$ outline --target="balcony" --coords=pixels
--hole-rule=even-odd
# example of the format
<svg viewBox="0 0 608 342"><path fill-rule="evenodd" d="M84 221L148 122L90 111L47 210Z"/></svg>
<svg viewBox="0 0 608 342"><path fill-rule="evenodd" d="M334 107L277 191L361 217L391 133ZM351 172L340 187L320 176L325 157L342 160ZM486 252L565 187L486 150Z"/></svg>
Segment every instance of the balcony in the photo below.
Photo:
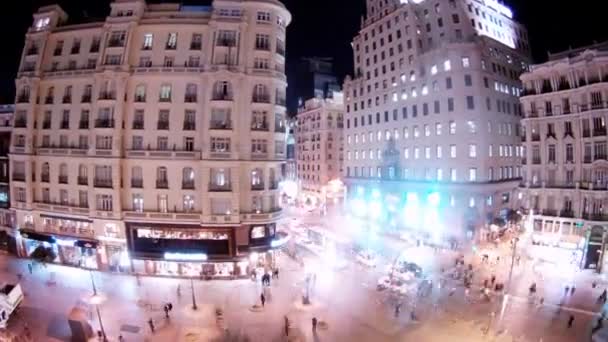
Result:
<svg viewBox="0 0 608 342"><path fill-rule="evenodd" d="M571 210L567 210L565 209L560 211L560 217L569 218L574 218L574 212Z"/></svg>
<svg viewBox="0 0 608 342"><path fill-rule="evenodd" d="M286 131L286 130L285 126L281 124L276 124L275 122L275 133L285 133Z"/></svg>
<svg viewBox="0 0 608 342"><path fill-rule="evenodd" d="M583 129L582 136L585 138L587 138L591 136L591 131L588 129L584 130Z"/></svg>
<svg viewBox="0 0 608 342"><path fill-rule="evenodd" d="M123 39L110 39L108 42L108 47L123 47L125 43L125 40Z"/></svg>
<svg viewBox="0 0 608 342"><path fill-rule="evenodd" d="M95 128L114 128L115 126L115 120L113 119L96 119L95 122Z"/></svg>
<svg viewBox="0 0 608 342"><path fill-rule="evenodd" d="M131 188L143 188L143 179L137 179L133 178L132 180L131 178Z"/></svg>
<svg viewBox="0 0 608 342"><path fill-rule="evenodd" d="M99 100L115 100L116 98L116 94L115 92L103 91L99 93Z"/></svg>
<svg viewBox="0 0 608 342"><path fill-rule="evenodd" d="M186 94L184 99L185 103L196 103L197 101L197 96L193 94Z"/></svg>
<svg viewBox="0 0 608 342"><path fill-rule="evenodd" d="M231 121L213 121L213 119L210 123L210 129L223 130L231 130L232 128Z"/></svg>
<svg viewBox="0 0 608 342"><path fill-rule="evenodd" d="M270 51L270 44L261 42L256 42L255 47L256 50L266 51Z"/></svg>
<svg viewBox="0 0 608 342"><path fill-rule="evenodd" d="M13 173L12 176L12 180L15 181L20 181L24 182L26 179L25 174L23 173Z"/></svg>
<svg viewBox="0 0 608 342"><path fill-rule="evenodd" d="M202 43L200 42L192 42L190 45L190 50L201 50L202 46Z"/></svg>
<svg viewBox="0 0 608 342"><path fill-rule="evenodd" d="M146 97L143 95L136 95L134 98L134 102L141 103L147 102L146 101Z"/></svg>
<svg viewBox="0 0 608 342"><path fill-rule="evenodd" d="M64 96L62 99L62 103L64 104L68 104L72 103L72 99L71 96Z"/></svg>
<svg viewBox="0 0 608 342"><path fill-rule="evenodd" d="M605 126L604 128L598 129L594 129L593 132L593 136L606 136L606 132L607 133Z"/></svg>
<svg viewBox="0 0 608 342"><path fill-rule="evenodd" d="M223 92L214 92L212 96L212 101L231 101L233 100L233 96L231 93Z"/></svg>
<svg viewBox="0 0 608 342"><path fill-rule="evenodd" d="M157 123L157 129L160 130L169 130L169 121L163 120L159 120Z"/></svg>
<svg viewBox="0 0 608 342"><path fill-rule="evenodd" d="M161 180L156 180L156 188L159 189L168 189L168 180L164 179L159 179Z"/></svg>
<svg viewBox="0 0 608 342"><path fill-rule="evenodd" d="M285 48L277 45L276 49L276 53L279 55L284 57L285 55Z"/></svg>
<svg viewBox="0 0 608 342"><path fill-rule="evenodd" d="M26 128L27 126L27 120L23 118L19 118L14 121L14 127L17 128Z"/></svg>
<svg viewBox="0 0 608 342"><path fill-rule="evenodd" d="M608 160L608 155L603 153L599 153L594 156L594 161L597 160Z"/></svg>
<svg viewBox="0 0 608 342"><path fill-rule="evenodd" d="M29 101L29 95L20 95L17 99L17 103L28 103Z"/></svg>
<svg viewBox="0 0 608 342"><path fill-rule="evenodd" d="M593 160L591 156L586 156L588 155L584 156L583 161L585 164L592 163Z"/></svg>
<svg viewBox="0 0 608 342"><path fill-rule="evenodd" d="M252 98L252 102L255 103L264 103L269 104L271 103L269 95L254 95Z"/></svg>
<svg viewBox="0 0 608 342"><path fill-rule="evenodd" d="M195 188L195 184L194 180L184 180L186 181L182 181L182 189L185 190L194 190Z"/></svg>
<svg viewBox="0 0 608 342"><path fill-rule="evenodd" d="M254 184L251 184L251 190L254 191L263 191L265 189L264 184L265 183L258 183Z"/></svg>
<svg viewBox="0 0 608 342"><path fill-rule="evenodd" d="M79 129L89 129L89 121L87 120L80 120L79 123Z"/></svg>
<svg viewBox="0 0 608 342"><path fill-rule="evenodd" d="M268 131L269 129L268 125L266 121L260 121L262 122L257 121L253 121L255 122L252 122L251 130L254 131Z"/></svg>
<svg viewBox="0 0 608 342"><path fill-rule="evenodd" d="M94 187L101 188L113 188L113 184L112 179L96 179L98 178L94 179Z"/></svg>
<svg viewBox="0 0 608 342"><path fill-rule="evenodd" d="M541 159L539 158L533 158L532 160L532 164L535 165L540 165L541 163Z"/></svg>
<svg viewBox="0 0 608 342"><path fill-rule="evenodd" d="M600 213L583 213L582 216L583 219L594 221L608 221L608 215L607 215Z"/></svg>
<svg viewBox="0 0 608 342"><path fill-rule="evenodd" d="M31 47L27 49L26 55L28 56L37 55L38 53L38 48L36 47Z"/></svg>
<svg viewBox="0 0 608 342"><path fill-rule="evenodd" d="M69 121L65 120L62 120L60 124L60 129L68 129L70 128Z"/></svg>
<svg viewBox="0 0 608 342"><path fill-rule="evenodd" d="M194 121L184 121L183 126L183 130L187 131L191 131L196 130L196 125Z"/></svg>
<svg viewBox="0 0 608 342"><path fill-rule="evenodd" d="M284 98L276 98L275 104L281 106L286 106L286 99Z"/></svg>
<svg viewBox="0 0 608 342"><path fill-rule="evenodd" d="M45 100L44 103L47 104L53 104L54 102L54 98L51 96L47 96L46 98L45 96Z"/></svg>
<svg viewBox="0 0 608 342"><path fill-rule="evenodd" d="M228 192L232 191L231 188L231 184L229 183L220 184L214 183L209 183L208 191L211 192Z"/></svg>
<svg viewBox="0 0 608 342"><path fill-rule="evenodd" d="M46 173L42 173L44 174L41 174L41 182L48 183L50 182L50 174Z"/></svg>
<svg viewBox="0 0 608 342"><path fill-rule="evenodd" d="M216 41L216 46L223 47L232 47L236 46L236 39L223 39L221 38Z"/></svg>
<svg viewBox="0 0 608 342"><path fill-rule="evenodd" d="M532 142L536 142L540 141L540 134L532 134L531 136L531 140Z"/></svg>
<svg viewBox="0 0 608 342"><path fill-rule="evenodd" d="M557 211L553 209L545 209L543 210L542 211L542 215L547 216L557 216Z"/></svg>
<svg viewBox="0 0 608 342"><path fill-rule="evenodd" d="M537 93L535 88L524 88L521 93L521 96L536 95Z"/></svg>
<svg viewBox="0 0 608 342"><path fill-rule="evenodd" d="M84 176L78 176L77 179L77 184L80 185L87 186L88 184L88 177Z"/></svg>
<svg viewBox="0 0 608 342"><path fill-rule="evenodd" d="M140 120L135 120L137 121L133 121L132 125L132 129L137 130L144 129L144 121Z"/></svg>
<svg viewBox="0 0 608 342"><path fill-rule="evenodd" d="M68 176L66 175L60 175L58 178L59 185L60 184L68 184Z"/></svg>

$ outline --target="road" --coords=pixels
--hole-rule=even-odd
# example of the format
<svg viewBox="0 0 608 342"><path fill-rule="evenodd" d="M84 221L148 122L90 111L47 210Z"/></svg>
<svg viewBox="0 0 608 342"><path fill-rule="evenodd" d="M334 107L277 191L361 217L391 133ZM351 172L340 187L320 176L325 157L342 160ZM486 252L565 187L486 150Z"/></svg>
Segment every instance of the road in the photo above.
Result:
<svg viewBox="0 0 608 342"><path fill-rule="evenodd" d="M261 311L252 310L252 305L258 304L262 287L259 281L246 280L224 281L197 281L193 283L198 309L192 310L192 294L189 280L157 277L141 277L139 284L136 277L97 272L93 274L98 290L107 300L99 306L107 336L114 342L120 334L128 341L383 341L535 341L585 341L601 307L595 300L607 285L603 282L595 289L591 287L591 281L602 281L589 272L557 272L560 266L524 257L520 265L515 266L510 298L502 311L502 296L495 294L490 302L481 298L480 289L484 280L495 274L499 282L506 282L510 261L508 244L502 244L492 252L502 257L498 265L481 264L479 256L469 251L465 253L465 264L471 263L474 268L473 286L467 294L461 280L449 278L439 270L452 271L457 252L438 251L425 247L415 247L398 240L377 235L378 244L385 244L384 252L376 268L368 268L349 259L345 269L331 270L324 266L324 260L317 258L317 278L312 293L312 305L304 306L301 300L305 285L305 269L285 255L279 257L280 279L271 281L269 301ZM32 331L35 341L68 341L66 314L76 305L93 308L86 304L92 293L90 272L74 268L56 265L37 267L32 275L28 274L25 260L0 255L0 279L16 282L18 273L23 275L22 283L26 296L21 310L9 323L9 332L21 334L26 323ZM386 267L398 252L417 259L425 269L426 276L435 280L431 295L422 298L410 297L405 300L400 315L395 315L395 298L386 291L376 291L378 277L386 274ZM538 295L544 298L544 305L528 303L528 287L533 281L537 281ZM227 332L217 325L215 315L215 308L223 308ZM311 326L312 316L328 324L328 328L313 333ZM320 225L322 218L309 216L297 218L305 225ZM564 282L577 285L574 295L564 295ZM169 301L174 307L167 321L161 308ZM289 318L291 326L289 339L284 336L284 316ZM156 331L152 334L147 323L148 319L154 319ZM574 326L569 329L566 324L570 314L575 316ZM93 309L90 319L95 330L99 328ZM47 283L52 276L56 283ZM440 288L439 279L446 279ZM325 229L335 229L336 224ZM411 311L417 316L412 320ZM349 229L344 223L341 228ZM316 258L310 254L306 258Z"/></svg>

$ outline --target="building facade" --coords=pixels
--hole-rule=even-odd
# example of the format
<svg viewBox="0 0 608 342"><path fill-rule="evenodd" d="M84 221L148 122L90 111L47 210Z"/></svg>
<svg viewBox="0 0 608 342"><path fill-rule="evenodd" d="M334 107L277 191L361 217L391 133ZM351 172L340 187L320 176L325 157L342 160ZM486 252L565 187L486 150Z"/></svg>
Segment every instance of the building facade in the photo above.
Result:
<svg viewBox="0 0 608 342"><path fill-rule="evenodd" d="M526 30L512 18L510 9L495 0L478 1L460 0L438 1L406 0L367 0L367 13L360 30L353 40L355 74L345 81L346 112L345 121L345 172L351 200L355 200L353 211L362 216L387 219L395 226L421 227L443 225L445 235L466 235L470 237L489 220L512 206L512 197L521 177L519 123L521 113L518 98L521 88L519 74L527 68L530 52ZM440 207L440 222L424 222L403 212L417 213L419 208Z"/></svg>
<svg viewBox="0 0 608 342"><path fill-rule="evenodd" d="M341 181L343 158L343 126L344 108L343 97L341 93L334 93L331 98L325 99L313 98L306 101L304 107L300 109L296 119L297 120L295 137L296 143L296 166L298 182L299 198L304 202L314 205L318 204L322 206L336 202L343 198L343 191Z"/></svg>
<svg viewBox="0 0 608 342"><path fill-rule="evenodd" d="M67 16L58 6L41 7L34 15L34 23L27 33L16 84L17 94L11 152L11 205L15 213L21 254L28 255L40 245L56 250L58 262L86 267L174 275L244 275L256 259L264 263L271 253L261 255L276 245L275 224L280 215L278 184L285 153L285 32L291 18L285 7L277 0L214 1L210 7L169 4L148 4L143 0L115 0L105 21L68 25Z"/></svg>
<svg viewBox="0 0 608 342"><path fill-rule="evenodd" d="M296 103L289 103L289 113L296 113L300 108L304 107L306 100L313 98L323 99L332 97L335 92L340 92L340 85L333 71L333 62L331 58L313 57L306 57L300 59L297 63L295 69L295 77L290 84L290 88L293 88L294 95L291 100Z"/></svg>
<svg viewBox="0 0 608 342"><path fill-rule="evenodd" d="M531 210L533 215L533 231L537 242L586 251L583 267L600 267L598 249L603 246L603 233L608 226L608 158L606 121L608 117L608 42L551 55L548 62L532 66L531 71L520 76L525 88L520 101L524 112L522 141L525 148L521 206Z"/></svg>
<svg viewBox="0 0 608 342"><path fill-rule="evenodd" d="M11 132L13 124L14 105L0 105L0 250L15 252L15 246L14 232L12 228L13 217L10 210L10 192L9 183L10 179L9 172L9 153L11 138Z"/></svg>

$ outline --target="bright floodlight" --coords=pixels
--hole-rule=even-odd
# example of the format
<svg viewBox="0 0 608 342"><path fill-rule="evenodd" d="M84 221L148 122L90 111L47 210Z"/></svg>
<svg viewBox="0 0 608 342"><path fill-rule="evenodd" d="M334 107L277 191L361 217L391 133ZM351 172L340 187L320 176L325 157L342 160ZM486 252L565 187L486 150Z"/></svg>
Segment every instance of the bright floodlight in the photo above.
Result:
<svg viewBox="0 0 608 342"><path fill-rule="evenodd" d="M358 187L357 188L357 193L359 196L363 196L364 194L364 188L360 186Z"/></svg>
<svg viewBox="0 0 608 342"><path fill-rule="evenodd" d="M408 204L412 203L413 204L418 202L418 197L416 193L410 192L406 195L407 202Z"/></svg>
<svg viewBox="0 0 608 342"><path fill-rule="evenodd" d="M380 198L380 191L376 189L374 189L372 193L372 197L376 199L379 198Z"/></svg>
<svg viewBox="0 0 608 342"><path fill-rule="evenodd" d="M370 203L370 216L375 219L380 217L382 212L382 207L380 203L375 201Z"/></svg>
<svg viewBox="0 0 608 342"><path fill-rule="evenodd" d="M352 207L353 211L356 216L365 216L367 211L367 208L364 201L361 199L354 199L352 202Z"/></svg>
<svg viewBox="0 0 608 342"><path fill-rule="evenodd" d="M438 207L440 203L440 197L439 193L435 192L428 195L428 202L430 206L434 207Z"/></svg>

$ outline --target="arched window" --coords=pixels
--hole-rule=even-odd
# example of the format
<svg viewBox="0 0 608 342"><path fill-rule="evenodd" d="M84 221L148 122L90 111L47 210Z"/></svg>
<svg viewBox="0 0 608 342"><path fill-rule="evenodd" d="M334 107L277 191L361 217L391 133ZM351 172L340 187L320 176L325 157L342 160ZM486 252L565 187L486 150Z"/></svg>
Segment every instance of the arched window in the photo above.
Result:
<svg viewBox="0 0 608 342"><path fill-rule="evenodd" d="M270 102L270 98L268 89L266 85L262 84L258 84L254 86L253 93L253 102L258 103L268 103Z"/></svg>
<svg viewBox="0 0 608 342"><path fill-rule="evenodd" d="M189 83L191 84L187 84L186 88L185 97L185 102L190 103L198 102L197 101L197 85L193 83Z"/></svg>
<svg viewBox="0 0 608 342"><path fill-rule="evenodd" d="M194 181L195 183L194 177L195 179L194 171L193 169L189 167L185 167L182 171L182 188L185 189L194 189Z"/></svg>
<svg viewBox="0 0 608 342"><path fill-rule="evenodd" d="M214 83L213 92L213 100L232 100L233 98L232 86L231 86L230 82L226 81L218 81Z"/></svg>
<svg viewBox="0 0 608 342"><path fill-rule="evenodd" d="M134 102L145 102L146 100L146 88L144 84L139 84L141 85L137 85L135 89Z"/></svg>
<svg viewBox="0 0 608 342"><path fill-rule="evenodd" d="M45 104L52 104L54 101L54 87L49 87L47 91L47 94L45 100Z"/></svg>

